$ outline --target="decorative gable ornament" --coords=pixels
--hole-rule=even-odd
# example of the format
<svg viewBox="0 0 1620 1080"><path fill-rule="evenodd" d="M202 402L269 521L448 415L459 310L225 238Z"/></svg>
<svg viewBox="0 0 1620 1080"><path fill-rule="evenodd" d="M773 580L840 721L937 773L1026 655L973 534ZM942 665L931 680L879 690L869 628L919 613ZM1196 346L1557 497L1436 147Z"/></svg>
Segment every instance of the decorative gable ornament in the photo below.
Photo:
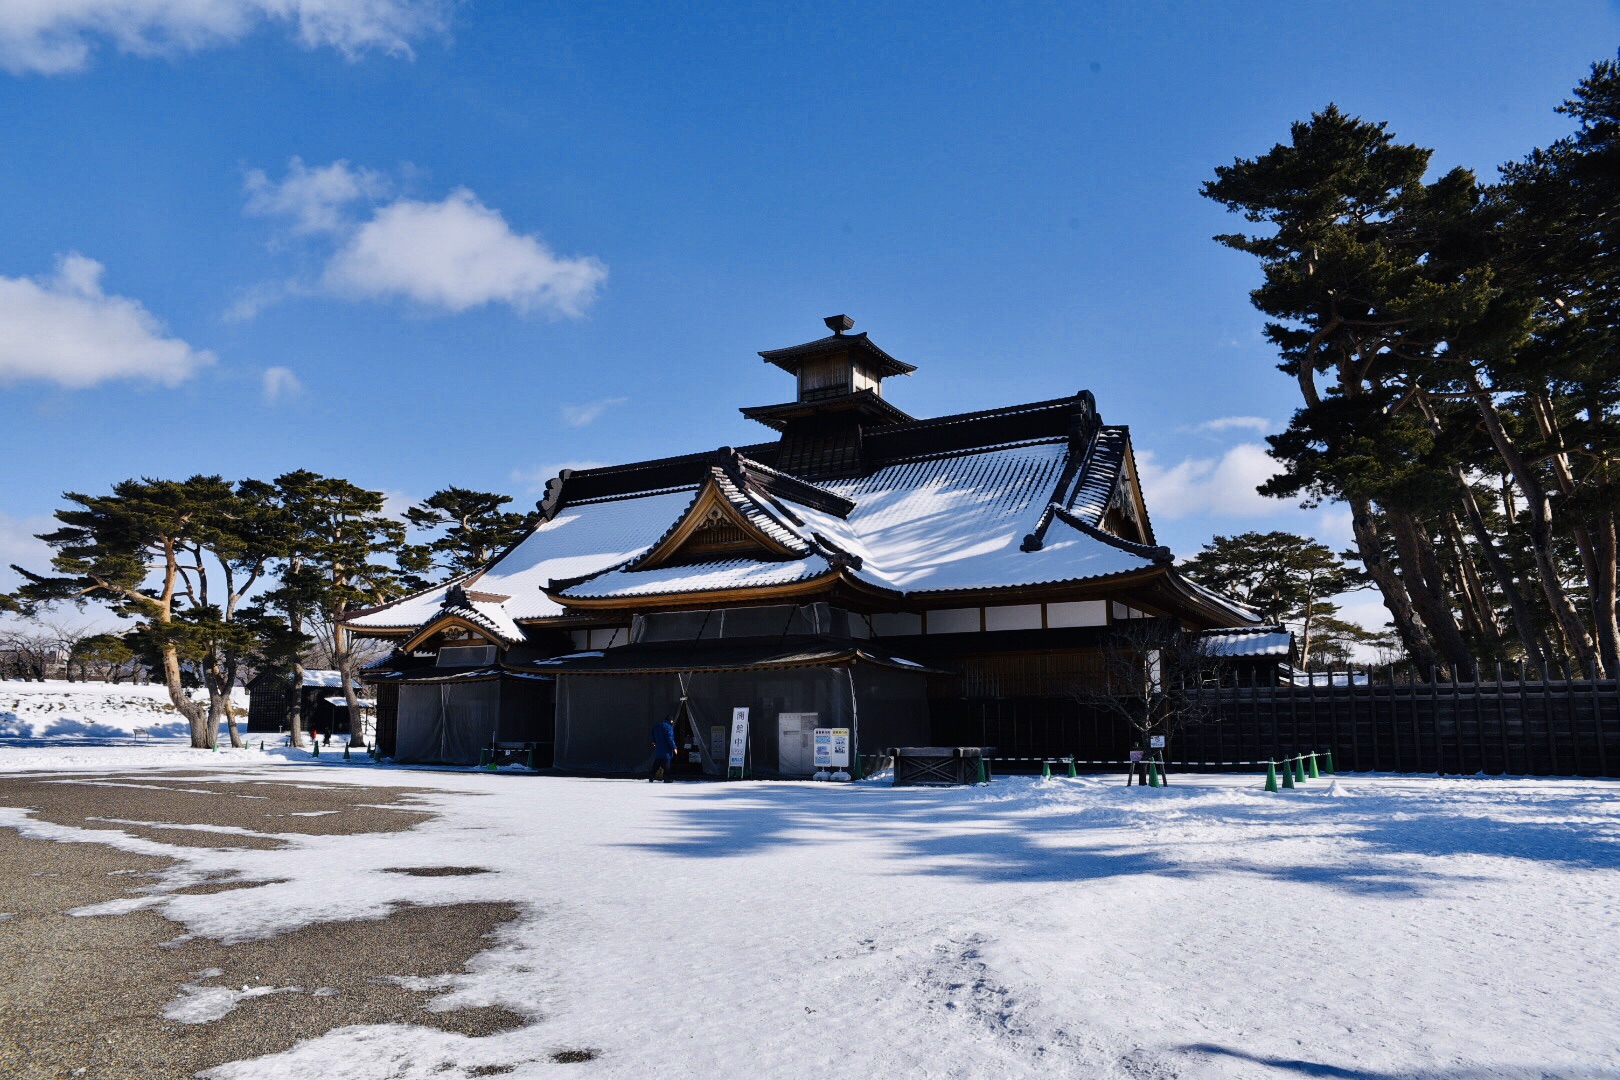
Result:
<svg viewBox="0 0 1620 1080"><path fill-rule="evenodd" d="M687 510L652 548L625 569L632 570L651 570L665 566L730 558L802 559L810 550L785 529L768 529L760 519L766 517L765 512L748 498L716 466L700 488Z"/></svg>

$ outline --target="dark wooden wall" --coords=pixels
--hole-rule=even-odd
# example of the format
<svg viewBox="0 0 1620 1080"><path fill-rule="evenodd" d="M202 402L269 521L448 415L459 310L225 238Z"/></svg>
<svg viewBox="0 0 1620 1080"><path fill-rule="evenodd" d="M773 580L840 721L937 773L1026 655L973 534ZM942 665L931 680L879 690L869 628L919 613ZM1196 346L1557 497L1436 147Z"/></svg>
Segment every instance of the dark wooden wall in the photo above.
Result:
<svg viewBox="0 0 1620 1080"><path fill-rule="evenodd" d="M1266 760L1309 751L1331 751L1338 770L1476 774L1620 776L1620 688L1614 680L1518 681L1455 684L1431 679L1401 679L1376 672L1362 685L1342 685L1229 687L1201 692L1208 718L1185 728L1167 747L1170 765L1191 769L1252 771ZM1066 698L937 699L932 702L935 743L997 747L997 758L1077 757L1085 761L1122 761L1134 744L1131 729L1123 721Z"/></svg>
<svg viewBox="0 0 1620 1080"><path fill-rule="evenodd" d="M400 691L398 682L378 682L366 686L375 701L375 735L377 752L379 757L392 757L395 751Z"/></svg>

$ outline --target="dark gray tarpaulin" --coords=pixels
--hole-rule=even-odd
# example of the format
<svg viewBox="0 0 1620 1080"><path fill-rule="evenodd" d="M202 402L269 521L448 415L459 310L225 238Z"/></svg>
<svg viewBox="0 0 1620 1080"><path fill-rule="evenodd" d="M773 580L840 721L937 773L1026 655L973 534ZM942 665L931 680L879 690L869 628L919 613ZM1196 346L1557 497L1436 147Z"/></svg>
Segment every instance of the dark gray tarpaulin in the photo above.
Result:
<svg viewBox="0 0 1620 1080"><path fill-rule="evenodd" d="M750 709L750 769L757 776L805 776L813 771L807 752L809 731L816 727L850 727L858 754L875 755L888 746L926 740L929 732L925 675L931 668L893 656L864 642L803 636L790 638L712 640L637 644L599 652L572 654L530 666L557 675L556 767L586 771L635 772L651 767L651 726L668 715L678 717L683 754L694 755L705 775L724 775L732 710L740 706Z"/></svg>
<svg viewBox="0 0 1620 1080"><path fill-rule="evenodd" d="M494 741L532 741L545 738L544 725L551 707L549 694L543 692L551 680L530 675L509 673L497 667L447 674L441 668L401 673L394 681L400 683L400 690L394 760L404 763L478 764L482 751Z"/></svg>

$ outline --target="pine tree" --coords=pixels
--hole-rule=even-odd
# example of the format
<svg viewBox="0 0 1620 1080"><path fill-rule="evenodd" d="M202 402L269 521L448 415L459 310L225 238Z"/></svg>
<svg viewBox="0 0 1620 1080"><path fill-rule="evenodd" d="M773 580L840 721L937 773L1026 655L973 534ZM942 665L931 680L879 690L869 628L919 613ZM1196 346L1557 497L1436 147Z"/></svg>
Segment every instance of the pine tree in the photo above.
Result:
<svg viewBox="0 0 1620 1080"><path fill-rule="evenodd" d="M1276 531L1266 533L1250 532L1235 536L1216 536L1181 568L1198 583L1235 598L1277 624L1292 623L1300 628L1300 665L1307 666L1312 649L1315 620L1325 598L1365 585L1363 577L1329 546L1292 533Z"/></svg>
<svg viewBox="0 0 1620 1080"><path fill-rule="evenodd" d="M408 547L400 555L399 564L405 572L403 583L409 589L418 589L471 572L492 562L501 552L527 535L539 521L538 512L518 513L501 509L513 500L510 496L453 487L444 488L404 512L406 521L416 529L438 533L430 541Z"/></svg>
<svg viewBox="0 0 1620 1080"><path fill-rule="evenodd" d="M355 686L361 660L343 620L351 610L378 604L398 594L402 587L400 570L392 558L404 545L405 525L383 514L384 494L359 487L347 481L300 470L276 478L277 493L291 528L287 557L282 564L279 586L267 599L288 617L292 632L298 635L315 632L339 673L351 720L351 743L363 743L359 701ZM294 663L294 675L301 685L303 673L301 662ZM295 743L302 718L294 711Z"/></svg>

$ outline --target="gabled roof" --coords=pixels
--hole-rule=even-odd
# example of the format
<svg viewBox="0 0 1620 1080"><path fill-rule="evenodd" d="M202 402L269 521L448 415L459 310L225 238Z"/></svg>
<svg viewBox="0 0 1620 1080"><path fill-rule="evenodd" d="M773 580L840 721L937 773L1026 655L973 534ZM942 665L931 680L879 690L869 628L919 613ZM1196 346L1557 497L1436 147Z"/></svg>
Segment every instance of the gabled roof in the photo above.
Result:
<svg viewBox="0 0 1620 1080"><path fill-rule="evenodd" d="M777 469L777 443L568 474L547 499L553 516L488 568L462 583L467 592L511 597L499 606L516 624L563 615L570 608L659 605L659 597L743 600L750 590L775 590L782 596L846 589L895 602L985 602L994 592L1113 580L1136 587L1151 582L1167 603L1201 613L1204 624L1259 622L1252 613L1181 578L1164 549L1128 541L1104 529L1104 519L1128 472L1130 455L1128 430L1100 426L1090 394L876 428L865 433L867 470L862 476L811 483ZM646 557L688 522L702 490L765 540L761 552L672 561ZM367 612L349 621L358 630L396 633L417 627L444 607L446 587Z"/></svg>
<svg viewBox="0 0 1620 1080"><path fill-rule="evenodd" d="M413 632L401 648L409 650L444 628L458 625L478 632L496 642L508 646L520 644L525 640L525 634L505 610L504 603L508 596L466 589L461 582L452 582L445 590L440 609L426 618Z"/></svg>
<svg viewBox="0 0 1620 1080"><path fill-rule="evenodd" d="M622 569L634 572L651 570L678 560L709 525L724 522L741 534L745 545L770 558L797 558L809 553L812 547L762 502L754 498L718 464L697 491L688 507L649 549L626 563Z"/></svg>
<svg viewBox="0 0 1620 1080"><path fill-rule="evenodd" d="M1168 551L1125 541L1065 516L1041 552L1022 552L1018 545L1068 458L1068 441L1048 440L897 463L866 477L822 485L855 505L846 519L784 499L776 525L791 527L813 550L793 561L734 558L640 570L635 561L554 592L556 599L596 605L602 602L718 591L791 586L829 581L839 572L853 585L898 597L1063 583L1127 574L1168 565ZM846 565L839 567L838 552L846 553Z"/></svg>
<svg viewBox="0 0 1620 1080"><path fill-rule="evenodd" d="M553 579L576 579L620 564L647 549L691 501L693 486L652 492L633 497L607 499L564 506L555 517L537 526L529 536L476 576L476 589L511 596L503 605L509 618L518 621L561 616L565 610L542 591ZM376 608L346 621L357 630L411 631L442 609L448 584Z"/></svg>

